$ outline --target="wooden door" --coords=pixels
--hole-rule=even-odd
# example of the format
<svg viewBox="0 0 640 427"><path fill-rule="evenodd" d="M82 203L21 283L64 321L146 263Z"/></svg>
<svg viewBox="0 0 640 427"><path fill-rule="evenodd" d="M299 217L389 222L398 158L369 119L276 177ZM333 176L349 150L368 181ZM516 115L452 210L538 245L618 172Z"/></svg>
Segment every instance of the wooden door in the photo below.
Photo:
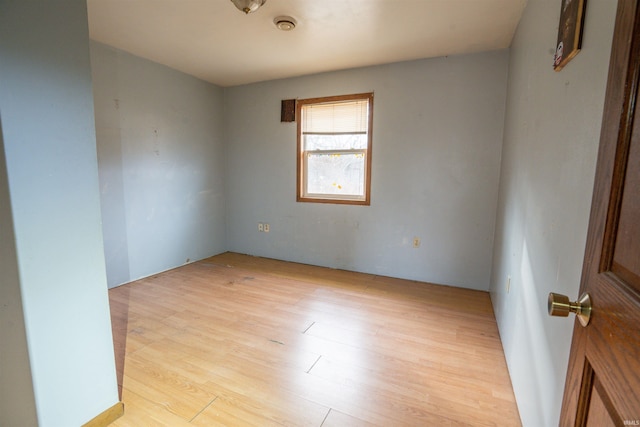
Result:
<svg viewBox="0 0 640 427"><path fill-rule="evenodd" d="M640 68L640 11L639 0L620 0L617 13L604 113L590 221L580 291L590 293L593 309L590 322L586 327L575 324L560 424L562 426L613 426L640 425L640 126L640 99L638 95Z"/></svg>

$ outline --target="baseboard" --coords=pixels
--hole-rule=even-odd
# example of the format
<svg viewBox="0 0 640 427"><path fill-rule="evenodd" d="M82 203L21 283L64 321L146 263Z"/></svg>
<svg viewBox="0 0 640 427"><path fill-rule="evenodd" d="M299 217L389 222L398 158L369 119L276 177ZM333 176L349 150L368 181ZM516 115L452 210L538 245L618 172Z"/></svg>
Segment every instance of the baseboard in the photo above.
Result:
<svg viewBox="0 0 640 427"><path fill-rule="evenodd" d="M124 402L119 402L99 414L91 420L81 426L84 427L105 427L107 426L119 418L124 414Z"/></svg>

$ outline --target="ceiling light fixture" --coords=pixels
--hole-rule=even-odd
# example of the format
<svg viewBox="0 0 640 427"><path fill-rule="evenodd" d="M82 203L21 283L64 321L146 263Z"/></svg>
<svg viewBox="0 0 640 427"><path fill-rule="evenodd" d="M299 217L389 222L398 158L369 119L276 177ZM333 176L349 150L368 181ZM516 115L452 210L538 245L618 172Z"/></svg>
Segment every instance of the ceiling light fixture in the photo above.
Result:
<svg viewBox="0 0 640 427"><path fill-rule="evenodd" d="M296 22L295 19L289 16L279 16L274 19L274 23L278 29L282 30L283 31L289 31L293 30L296 26Z"/></svg>
<svg viewBox="0 0 640 427"><path fill-rule="evenodd" d="M263 5L267 0L231 0L232 3L240 10L246 14L248 14L255 11Z"/></svg>

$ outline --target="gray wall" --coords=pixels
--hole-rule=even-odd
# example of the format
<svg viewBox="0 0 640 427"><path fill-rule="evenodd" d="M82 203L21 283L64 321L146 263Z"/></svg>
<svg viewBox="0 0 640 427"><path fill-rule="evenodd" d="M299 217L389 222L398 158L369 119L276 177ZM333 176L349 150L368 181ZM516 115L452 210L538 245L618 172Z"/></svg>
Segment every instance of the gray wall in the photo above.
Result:
<svg viewBox="0 0 640 427"><path fill-rule="evenodd" d="M562 398L573 324L573 319L549 318L546 311L547 294L552 291L576 298L578 294L590 206L616 4L613 0L588 0L583 49L559 74L553 71L552 66L560 9L559 1L530 0L513 41L511 51L504 145L491 292L505 353L524 426L557 426ZM506 276L511 276L510 293L506 292Z"/></svg>
<svg viewBox="0 0 640 427"><path fill-rule="evenodd" d="M115 404L118 399L102 239L86 6L85 0L68 0L63 7L53 2L17 1L0 3L0 107L4 152L0 159L7 167L0 167L0 219L2 223L1 264L2 309L2 340L0 425L35 425L34 402L39 426L78 426ZM9 380L18 393L7 398L5 391ZM4 359L7 346L13 354Z"/></svg>
<svg viewBox="0 0 640 427"><path fill-rule="evenodd" d="M166 67L92 41L91 52L104 238L108 282L111 287L223 252L226 248L225 229L224 171L222 89Z"/></svg>
<svg viewBox="0 0 640 427"><path fill-rule="evenodd" d="M224 89L227 156L227 234L229 250L255 255L377 274L488 290L490 275L506 91L508 51L486 53L399 63L228 88ZM375 91L373 138L371 207L296 203L296 127L294 123L280 123L280 100L336 95ZM257 222L270 223L270 233L258 233ZM413 237L419 237L422 242L419 249L412 248Z"/></svg>
<svg viewBox="0 0 640 427"><path fill-rule="evenodd" d="M26 333L23 310L12 216L1 123L0 124L0 273L0 348L0 360L2 364L0 368L0 425L37 425L37 418L26 337Z"/></svg>

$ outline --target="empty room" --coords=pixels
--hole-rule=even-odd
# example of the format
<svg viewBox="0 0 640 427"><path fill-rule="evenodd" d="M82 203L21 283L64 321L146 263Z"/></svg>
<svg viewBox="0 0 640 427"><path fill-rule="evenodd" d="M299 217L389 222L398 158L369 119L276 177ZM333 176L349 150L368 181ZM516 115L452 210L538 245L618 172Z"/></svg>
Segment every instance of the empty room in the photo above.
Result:
<svg viewBox="0 0 640 427"><path fill-rule="evenodd" d="M640 307L640 149L634 119L640 64L640 9L637 1L621 0L66 0L62 2L0 0L0 426L71 426L599 426L640 425L639 311Z"/></svg>

